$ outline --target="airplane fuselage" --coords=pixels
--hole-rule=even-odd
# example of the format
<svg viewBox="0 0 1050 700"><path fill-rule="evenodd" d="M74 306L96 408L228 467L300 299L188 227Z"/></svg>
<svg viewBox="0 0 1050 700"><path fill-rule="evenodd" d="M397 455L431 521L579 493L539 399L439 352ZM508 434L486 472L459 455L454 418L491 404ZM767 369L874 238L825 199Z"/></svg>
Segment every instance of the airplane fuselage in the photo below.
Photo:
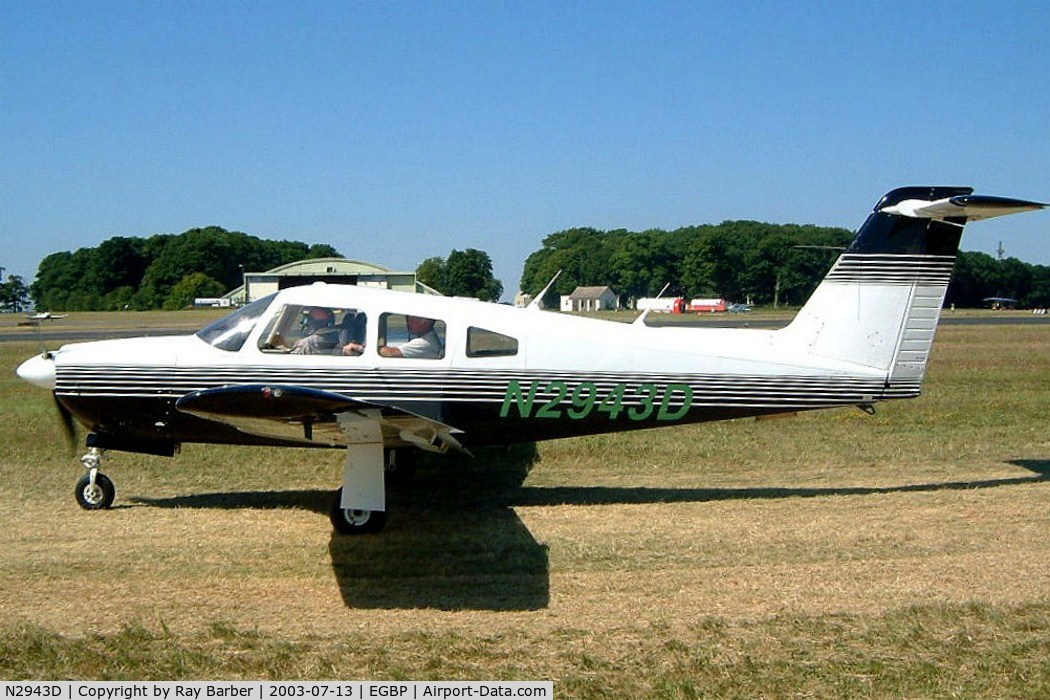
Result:
<svg viewBox="0 0 1050 700"><path fill-rule="evenodd" d="M194 392L242 384L305 387L419 415L461 429L463 445L501 444L857 404L917 395L917 385L888 383L887 372L845 363L830 366L778 341L783 330L654 328L512 308L502 305L334 285L315 285L285 291L269 302L235 351L199 335L105 341L67 346L55 355L55 396L107 446L163 451L181 442L342 446L346 442L322 432L311 439L295 434L279 437L258 434L178 410L177 401ZM293 354L266 346L275 321L290 308L332 308L338 315L351 308L366 319L362 354ZM379 354L381 317L411 313L436 319L443 324L443 354L435 358L385 357Z"/></svg>

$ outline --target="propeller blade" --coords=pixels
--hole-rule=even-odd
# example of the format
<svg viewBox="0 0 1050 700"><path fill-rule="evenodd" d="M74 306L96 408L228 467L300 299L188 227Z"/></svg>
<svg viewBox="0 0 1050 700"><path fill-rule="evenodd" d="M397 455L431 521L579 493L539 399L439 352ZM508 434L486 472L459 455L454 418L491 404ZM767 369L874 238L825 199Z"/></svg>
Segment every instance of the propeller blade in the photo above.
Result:
<svg viewBox="0 0 1050 700"><path fill-rule="evenodd" d="M71 454L75 454L77 444L77 439L75 422L72 415L69 411L61 402L54 398L54 403L60 417L60 421L62 425L68 448Z"/></svg>

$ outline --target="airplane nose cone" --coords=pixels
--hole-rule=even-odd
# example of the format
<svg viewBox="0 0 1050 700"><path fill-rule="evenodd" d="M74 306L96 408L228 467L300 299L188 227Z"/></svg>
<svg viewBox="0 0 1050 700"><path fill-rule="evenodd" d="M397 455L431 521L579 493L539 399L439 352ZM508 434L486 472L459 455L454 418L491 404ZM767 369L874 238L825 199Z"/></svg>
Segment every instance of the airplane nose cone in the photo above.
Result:
<svg viewBox="0 0 1050 700"><path fill-rule="evenodd" d="M18 377L34 385L48 389L54 389L56 382L56 372L54 359L50 353L44 353L23 362L16 370Z"/></svg>

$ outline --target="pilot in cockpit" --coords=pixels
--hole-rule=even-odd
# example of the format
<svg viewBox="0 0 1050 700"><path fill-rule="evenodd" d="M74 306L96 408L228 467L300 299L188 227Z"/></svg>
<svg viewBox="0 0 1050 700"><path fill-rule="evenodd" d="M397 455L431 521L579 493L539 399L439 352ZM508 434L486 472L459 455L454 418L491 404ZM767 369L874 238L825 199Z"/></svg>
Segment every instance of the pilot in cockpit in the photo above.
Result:
<svg viewBox="0 0 1050 700"><path fill-rule="evenodd" d="M314 307L309 310L303 322L302 337L294 343L291 349L291 354L327 354L339 343L339 329L333 328L335 317L331 309L320 307Z"/></svg>

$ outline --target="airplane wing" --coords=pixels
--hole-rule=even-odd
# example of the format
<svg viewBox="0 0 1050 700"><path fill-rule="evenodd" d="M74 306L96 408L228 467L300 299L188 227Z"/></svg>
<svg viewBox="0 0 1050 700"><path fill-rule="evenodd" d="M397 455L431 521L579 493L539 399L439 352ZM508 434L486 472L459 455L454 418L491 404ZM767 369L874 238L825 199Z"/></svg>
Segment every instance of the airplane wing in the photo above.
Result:
<svg viewBox="0 0 1050 700"><path fill-rule="evenodd" d="M372 438L361 438L366 431L357 430L362 421L380 424L384 446L413 445L430 451L444 452L451 448L467 452L453 435L462 431L439 421L395 407L363 401L335 393L291 385L246 384L195 391L176 400L176 409L192 415L227 424L245 433L310 445L351 445Z"/></svg>

